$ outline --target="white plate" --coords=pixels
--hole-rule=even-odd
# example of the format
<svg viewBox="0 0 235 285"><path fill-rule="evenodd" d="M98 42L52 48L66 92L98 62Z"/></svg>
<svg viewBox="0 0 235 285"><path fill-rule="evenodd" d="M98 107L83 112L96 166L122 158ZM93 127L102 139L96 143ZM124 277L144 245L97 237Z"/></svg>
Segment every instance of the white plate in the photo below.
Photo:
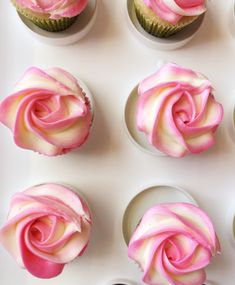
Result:
<svg viewBox="0 0 235 285"><path fill-rule="evenodd" d="M189 194L179 187L172 185L166 185L162 184L164 185L159 185L151 186L143 190L132 199L128 205L125 211L123 218L122 226L123 232L123 236L127 245L136 227L140 221L146 211L153 206L157 204L165 203L169 203L184 202L188 203L197 204L195 200Z"/></svg>
<svg viewBox="0 0 235 285"><path fill-rule="evenodd" d="M126 6L128 23L130 28L134 35L142 42L148 46L153 48L165 50L173 50L181 47L188 43L196 34L199 30L201 26L204 19L204 14L199 17L196 21L187 27L186 27L181 31L167 38L159 38L151 35L146 32L141 26L136 16L133 0L127 0Z"/></svg>
<svg viewBox="0 0 235 285"><path fill-rule="evenodd" d="M28 31L37 39L42 42L46 44L53 45L67 45L72 44L83 38L90 30L94 24L96 19L98 7L97 0L89 0L88 4L85 10L81 13L73 24L67 29L63 31L59 32L49 32L42 29L37 26L21 14L17 14Z"/></svg>

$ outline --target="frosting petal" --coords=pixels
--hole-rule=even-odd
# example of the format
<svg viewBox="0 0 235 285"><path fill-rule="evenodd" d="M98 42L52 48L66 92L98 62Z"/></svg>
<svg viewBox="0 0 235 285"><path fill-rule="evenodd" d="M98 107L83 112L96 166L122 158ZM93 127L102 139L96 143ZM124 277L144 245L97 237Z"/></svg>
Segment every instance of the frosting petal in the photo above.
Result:
<svg viewBox="0 0 235 285"><path fill-rule="evenodd" d="M11 202L8 220L0 231L0 241L7 250L16 260L20 266L25 268L33 275L40 278L51 278L61 273L65 264L82 255L88 243L91 229L91 217L88 207L80 197L68 188L57 184L44 184L30 188L23 192L14 195Z"/></svg>
<svg viewBox="0 0 235 285"><path fill-rule="evenodd" d="M139 130L145 133L150 143L161 151L171 156L177 157L181 157L189 153L199 153L211 147L215 142L214 134L223 117L223 109L222 105L215 101L212 91L213 89L209 80L202 75L193 71L176 65L169 63L162 67L155 73L144 80L139 85L138 91L139 97L137 107L137 126Z"/></svg>
<svg viewBox="0 0 235 285"><path fill-rule="evenodd" d="M137 262L143 271L143 281L151 285L172 285L183 285L187 284L194 285L202 285L206 278L204 269L210 262L212 256L216 255L220 250L219 242L216 235L212 224L208 216L200 209L192 204L182 203L173 203L171 204L159 204L149 209L144 215L140 223L137 227L129 243L128 250L128 256Z"/></svg>
<svg viewBox="0 0 235 285"><path fill-rule="evenodd" d="M21 80L16 84L15 93L5 98L0 104L0 121L13 131L15 143L20 147L36 151L43 154L51 156L62 154L80 146L85 142L88 136L92 121L92 115L89 103L77 81L73 76L61 69L57 68L53 68L46 71L33 67L27 70Z"/></svg>

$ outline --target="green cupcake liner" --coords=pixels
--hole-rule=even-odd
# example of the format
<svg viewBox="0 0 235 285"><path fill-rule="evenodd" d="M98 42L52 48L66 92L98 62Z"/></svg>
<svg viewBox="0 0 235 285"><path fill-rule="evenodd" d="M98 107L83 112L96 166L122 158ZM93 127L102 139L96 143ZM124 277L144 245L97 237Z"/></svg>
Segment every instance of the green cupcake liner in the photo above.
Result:
<svg viewBox="0 0 235 285"><path fill-rule="evenodd" d="M19 13L28 19L36 25L42 29L51 32L59 32L65 30L73 24L76 20L78 16L72 17L70 18L66 17L59 19L40 18L35 16L36 15L31 15L29 11L25 9L22 9L18 7L16 7L16 8L18 12Z"/></svg>
<svg viewBox="0 0 235 285"><path fill-rule="evenodd" d="M170 25L162 25L162 23L155 22L151 21L144 16L140 10L136 7L135 6L136 15L139 22L145 31L154 36L161 38L166 38L176 33L184 28L184 26L175 26L168 24Z"/></svg>
<svg viewBox="0 0 235 285"><path fill-rule="evenodd" d="M42 29L51 32L57 32L65 30L69 27L76 21L77 17L78 16L71 18L64 18L56 20L49 19L45 20L35 19L30 19L33 23Z"/></svg>

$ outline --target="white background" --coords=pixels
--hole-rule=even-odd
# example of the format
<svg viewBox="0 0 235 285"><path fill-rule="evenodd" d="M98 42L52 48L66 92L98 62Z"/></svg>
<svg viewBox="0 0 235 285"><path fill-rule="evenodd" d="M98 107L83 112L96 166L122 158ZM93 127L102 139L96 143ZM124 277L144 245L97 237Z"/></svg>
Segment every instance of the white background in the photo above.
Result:
<svg viewBox="0 0 235 285"><path fill-rule="evenodd" d="M1 98L10 94L14 84L20 77L25 69L31 65L42 67L57 66L64 68L83 80L91 90L95 98L96 108L94 128L89 141L81 149L60 157L48 158L18 148L14 145L10 131L0 125L1 160L0 169L0 188L1 192L0 217L1 225L5 219L12 194L34 184L51 181L68 183L78 188L89 202L94 218L93 235L87 251L81 259L66 266L63 272L59 277L49 280L35 279L24 270L20 269L1 246L0 250L0 283L10 285L17 284L58 284L102 285L109 279L119 277L128 278L140 284L141 274L136 265L127 258L127 249L122 237L121 227L122 217L126 206L133 196L147 185L152 184L167 183L179 185L189 192L203 209L207 211L214 223L222 245L222 255L216 257L207 269L208 279L214 281L216 285L233 285L235 278L235 250L230 243L228 235L229 229L226 222L227 213L235 198L235 147L230 136L230 128L232 107L235 101L234 83L235 79L235 40L230 21L233 13L233 1L214 0L208 4L208 11L201 30L189 44L178 50L165 52L149 48L141 43L132 35L127 26L124 0L100 0L98 17L92 30L88 35L75 45L63 47L46 46L34 40L21 24L10 1L0 1L0 31L1 35L0 56L0 94ZM123 110L128 93L140 80L155 71L159 59L169 60L201 72L210 78L215 88L215 97L224 105L225 115L220 128L217 133L217 144L210 150L202 154L178 159L167 157L155 157L142 152L132 144L126 135L123 124Z"/></svg>

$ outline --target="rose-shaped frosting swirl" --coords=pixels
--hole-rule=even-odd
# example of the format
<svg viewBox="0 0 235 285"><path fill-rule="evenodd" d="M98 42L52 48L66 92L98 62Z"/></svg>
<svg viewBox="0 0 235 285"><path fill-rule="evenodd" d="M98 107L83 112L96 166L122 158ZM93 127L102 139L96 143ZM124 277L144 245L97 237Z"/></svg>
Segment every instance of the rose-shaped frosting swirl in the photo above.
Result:
<svg viewBox="0 0 235 285"><path fill-rule="evenodd" d="M186 203L173 203L171 204L159 204L149 209L144 215L140 223L137 227L130 241L128 251L129 257L137 262L143 271L143 281L151 285L202 285L206 278L204 267L209 264L212 256L219 252L220 248L219 242L217 238L212 224L208 216L200 209L196 206Z"/></svg>
<svg viewBox="0 0 235 285"><path fill-rule="evenodd" d="M197 16L205 12L206 10L205 4L205 0L144 0L145 4L152 10L156 13L157 16L166 21L174 25L178 23L180 19L184 16Z"/></svg>
<svg viewBox="0 0 235 285"><path fill-rule="evenodd" d="M32 67L27 70L22 78L17 84L14 93L3 100L0 104L0 121L12 130L15 143L22 148L29 149L49 156L53 156L65 153L82 145L87 139L92 122L92 115L89 102L75 78L64 70L57 68L52 68L45 71L35 67Z"/></svg>
<svg viewBox="0 0 235 285"><path fill-rule="evenodd" d="M213 89L208 79L201 74L195 72L189 69L184 68L171 63L168 63L163 66L154 74L142 81L139 85L138 92L139 96L137 106L137 127L147 135L149 143L161 151L171 156L177 157L181 157L189 153L199 153L211 147L215 142L214 134L223 117L223 109L222 105L215 101L212 91Z"/></svg>
<svg viewBox="0 0 235 285"><path fill-rule="evenodd" d="M76 16L82 12L85 8L87 6L88 0L13 0L17 3L16 4L22 7L32 10L32 11L37 13L48 14L51 19L59 19L64 17L68 17L70 18Z"/></svg>
<svg viewBox="0 0 235 285"><path fill-rule="evenodd" d="M68 188L58 184L44 184L30 188L23 192L15 194L12 199L7 222L0 231L0 241L7 250L15 259L21 267L25 268L33 275L40 278L51 278L56 276L61 273L65 264L82 255L88 243L91 229L91 216L87 206L83 200L74 192Z"/></svg>

